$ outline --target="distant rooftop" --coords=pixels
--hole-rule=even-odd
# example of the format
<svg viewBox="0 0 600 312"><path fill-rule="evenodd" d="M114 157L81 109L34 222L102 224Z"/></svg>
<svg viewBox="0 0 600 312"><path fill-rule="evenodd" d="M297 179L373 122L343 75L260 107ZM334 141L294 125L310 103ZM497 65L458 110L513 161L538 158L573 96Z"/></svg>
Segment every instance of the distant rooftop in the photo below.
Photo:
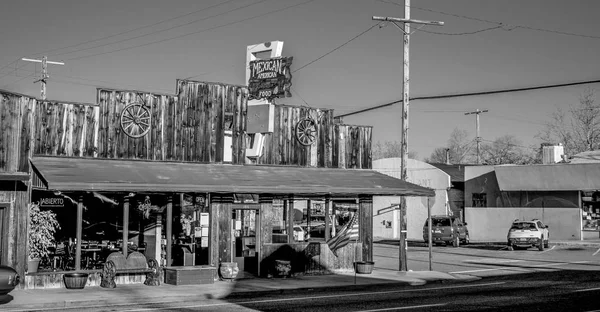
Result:
<svg viewBox="0 0 600 312"><path fill-rule="evenodd" d="M465 181L464 177L465 175L465 166L470 166L472 165L459 164L455 164L435 163L431 163L431 165L436 167L443 171L449 175L450 175L451 181L452 182L463 182Z"/></svg>

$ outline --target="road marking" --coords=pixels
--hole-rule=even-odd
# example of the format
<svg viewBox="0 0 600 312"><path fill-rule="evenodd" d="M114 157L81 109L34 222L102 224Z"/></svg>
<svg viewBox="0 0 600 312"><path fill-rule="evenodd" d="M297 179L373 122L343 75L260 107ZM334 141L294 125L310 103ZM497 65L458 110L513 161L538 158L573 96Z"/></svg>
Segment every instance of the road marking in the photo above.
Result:
<svg viewBox="0 0 600 312"><path fill-rule="evenodd" d="M544 264L532 265L522 266L504 267L485 269L462 271L449 272L447 273L454 274L473 273L480 272L497 271L504 270L525 269L533 267L536 268L542 268L552 266L568 265L571 264L589 263L591 261L575 261L571 262L564 262ZM535 261L537 260L515 260L511 261L502 261L506 263L509 262ZM482 261L481 263L487 263ZM469 260L465 262L470 262ZM476 263L475 261L471 263Z"/></svg>
<svg viewBox="0 0 600 312"><path fill-rule="evenodd" d="M389 291L355 293L331 295L315 296L305 297L283 298L248 301L236 302L228 302L208 304L201 304L172 307L179 309L205 307L211 307L231 305L239 305L250 304L265 303L289 301L302 301L320 299L346 297L385 294L411 292L419 292L435 290L453 289L474 287L489 286L505 284L507 282L493 282L491 283L484 283L464 285L457 285L441 287L435 287L412 289L395 290ZM124 310L125 309L119 311L126 311L130 312L139 311L150 311L165 310L165 306L160 308L143 308Z"/></svg>
<svg viewBox="0 0 600 312"><path fill-rule="evenodd" d="M551 246L553 247L549 249L542 252L539 253L544 253L552 250L557 246L555 245L553 246Z"/></svg>
<svg viewBox="0 0 600 312"><path fill-rule="evenodd" d="M357 312L372 312L381 311L402 310L420 308L432 307L439 306L443 306L447 304L443 303L441 304L432 304L415 306L401 307L397 307L381 309L366 310L356 311Z"/></svg>
<svg viewBox="0 0 600 312"><path fill-rule="evenodd" d="M575 290L572 292L580 292L593 291L600 290L600 288L588 288L590 289L585 289Z"/></svg>
<svg viewBox="0 0 600 312"><path fill-rule="evenodd" d="M513 269L515 269L515 267L504 267L502 268L486 269L472 270L464 271L448 272L451 274L456 274L473 273L480 272L495 271Z"/></svg>
<svg viewBox="0 0 600 312"><path fill-rule="evenodd" d="M600 248L592 255L594 256L600 252Z"/></svg>

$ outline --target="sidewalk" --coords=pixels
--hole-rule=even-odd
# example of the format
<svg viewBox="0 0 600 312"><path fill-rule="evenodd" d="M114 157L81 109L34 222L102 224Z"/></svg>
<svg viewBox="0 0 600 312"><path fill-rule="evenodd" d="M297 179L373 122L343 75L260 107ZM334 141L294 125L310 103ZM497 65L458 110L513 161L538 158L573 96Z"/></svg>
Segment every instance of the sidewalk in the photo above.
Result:
<svg viewBox="0 0 600 312"><path fill-rule="evenodd" d="M305 276L286 278L258 278L242 279L232 282L218 281L213 284L178 286L164 284L154 287L141 284L131 285L119 285L114 289L106 289L98 287L87 287L81 290L57 289L31 290L14 289L3 301L0 295L0 311L15 311L59 309L67 307L75 307L82 308L96 306L101 306L131 305L143 303L178 302L207 299L221 299L233 294L238 295L262 292L279 292L309 290L334 287L348 289L359 289L378 284L423 285L429 282L468 282L477 280L481 278L466 275L452 274L433 271L415 271L403 272L374 268L373 274L350 274Z"/></svg>

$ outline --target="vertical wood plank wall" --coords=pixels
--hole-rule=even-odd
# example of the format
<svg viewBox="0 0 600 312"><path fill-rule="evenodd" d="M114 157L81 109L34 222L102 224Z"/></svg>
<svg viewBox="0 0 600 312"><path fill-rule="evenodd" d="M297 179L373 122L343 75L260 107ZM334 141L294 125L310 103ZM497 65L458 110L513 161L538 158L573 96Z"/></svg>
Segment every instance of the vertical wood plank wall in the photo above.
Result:
<svg viewBox="0 0 600 312"><path fill-rule="evenodd" d="M362 253L361 251L363 261L373 261L373 197L359 197L360 229L359 231L360 235L360 239L362 243Z"/></svg>

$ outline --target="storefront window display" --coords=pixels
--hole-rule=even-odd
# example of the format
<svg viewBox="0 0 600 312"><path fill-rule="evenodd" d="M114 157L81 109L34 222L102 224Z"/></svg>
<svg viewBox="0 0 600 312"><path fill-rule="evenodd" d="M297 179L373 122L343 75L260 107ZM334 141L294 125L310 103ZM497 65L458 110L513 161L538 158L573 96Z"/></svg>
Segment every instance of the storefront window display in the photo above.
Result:
<svg viewBox="0 0 600 312"><path fill-rule="evenodd" d="M593 192L582 192L582 229L588 231L598 231L600 223L600 192L597 191Z"/></svg>

